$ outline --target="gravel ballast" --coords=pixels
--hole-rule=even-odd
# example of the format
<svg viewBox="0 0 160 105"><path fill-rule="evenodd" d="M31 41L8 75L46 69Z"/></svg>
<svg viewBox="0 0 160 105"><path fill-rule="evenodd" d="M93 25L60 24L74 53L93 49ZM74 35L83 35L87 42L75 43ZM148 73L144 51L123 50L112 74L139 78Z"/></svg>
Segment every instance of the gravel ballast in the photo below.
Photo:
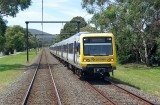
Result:
<svg viewBox="0 0 160 105"><path fill-rule="evenodd" d="M76 76L62 64L57 61L57 59L56 59L51 56L48 58L51 58L50 61L51 64L55 66L52 66L52 70L54 77L56 81L57 86L61 99L63 105L104 105L104 104L100 98L101 97L96 96L95 93L85 86L83 82L76 78Z"/></svg>
<svg viewBox="0 0 160 105"><path fill-rule="evenodd" d="M0 105L21 105L23 99L28 87L32 77L37 64L38 58L39 60L39 54L32 62L32 63L28 64L30 65L21 70L24 70L24 73L19 77L18 78L18 79L14 81L7 87L6 88L1 94L0 92Z"/></svg>
<svg viewBox="0 0 160 105"><path fill-rule="evenodd" d="M144 92L141 90L139 90L135 88L122 84L120 84L118 85L133 93L141 97L143 97L143 98L148 100L154 103L156 104L154 105L160 105L160 98L157 97Z"/></svg>
<svg viewBox="0 0 160 105"><path fill-rule="evenodd" d="M54 86L52 82L52 79L50 74L49 69L47 62L47 59L46 59L44 51L43 50L42 60L41 58L39 69L37 71L37 75L36 73L35 79L33 83L33 85L31 89L27 103L27 105L58 105L58 103L55 90L54 91Z"/></svg>
<svg viewBox="0 0 160 105"><path fill-rule="evenodd" d="M28 70L23 73L23 75L22 75L17 79L19 80L14 81L11 85L7 87L5 91L0 94L0 105L21 105L24 95L27 90L27 88L29 85L30 81L32 77L33 71L35 70L31 69L33 70Z"/></svg>
<svg viewBox="0 0 160 105"><path fill-rule="evenodd" d="M50 54L49 50L47 50L47 54L49 59L49 62L51 66L53 75L57 86L58 90L62 103L62 105L105 105L102 99L98 96L90 89L79 79L73 74L71 70L69 70L55 58ZM18 80L14 81L11 85L6 88L6 91L2 92L0 95L0 105L21 105L21 103L24 97L26 91L29 85L29 83L35 70L35 68L37 64L37 58L31 65L27 67L22 76L20 76ZM132 92L147 98L149 100L150 100L156 104L160 104L160 102L157 97L152 96L132 87L120 84L120 85L128 90L132 91ZM108 87L108 88L102 84L97 84L95 85L98 89L103 90L103 93L109 93L108 90L112 90L109 92L116 92L115 90L111 89L113 87ZM129 103L123 103L123 99L121 99L121 102L124 104L140 104L140 103L127 99L127 102ZM42 74L40 77L44 76L43 79L46 80L48 79L48 75L43 75L45 68L46 67L42 67L41 69ZM45 85L44 84L48 84L50 83L39 80L39 86L40 86L42 81L43 85L42 83L44 89L46 88ZM40 103L39 104L49 104L47 105L55 104L50 102L47 103L44 102ZM42 91L39 91L38 94L43 94L46 92ZM124 95L122 98L126 99L128 97ZM49 93L45 93L48 94L50 95L48 96L52 96L49 91ZM37 105L39 103L31 103ZM37 87L38 90L41 89L41 88ZM115 95L113 98L116 97ZM54 94L53 91L52 94Z"/></svg>
<svg viewBox="0 0 160 105"><path fill-rule="evenodd" d="M54 67L56 67L55 70L53 70L57 79L58 83L62 82L64 84L60 84L59 88L60 87L64 87L65 86L67 88L67 87L71 89L67 91L75 91L77 88L79 93L80 93L84 90L81 91L82 88L87 88L82 86L84 86L84 84L81 84L80 80L76 81L78 80L73 80L73 82L71 78L75 77L73 76L74 74L69 70L61 64L59 64ZM114 101L116 98L118 103L119 101L119 104L137 104L141 105L141 104L143 105L144 103L137 100L132 99L134 98L128 98L131 97L126 94L123 94L122 92L121 96L120 94L118 99L118 95L115 94L118 94L117 90L113 90L112 87L107 87L103 85L98 85L97 83L96 87L100 89L98 90L102 90L102 92L107 94L108 91L108 94L112 93L116 93L111 95L114 95L109 97L115 98ZM126 86L122 84L120 85L124 87L128 90L129 90L134 93L137 94L137 95L149 100L150 101L156 104L157 105L159 105L160 103L159 99L156 97L139 90L129 86ZM75 104L73 103L75 102L79 100L74 99L74 101L72 100L69 99L71 98L66 98L66 100L70 101L69 104ZM67 93L65 93L67 94L62 96L66 97L70 97L71 96L72 98L72 95L71 95ZM75 81L79 82L77 86L73 86ZM62 92L66 92L67 89L66 90L64 89L59 90ZM64 75L62 76L57 77L57 75ZM56 61L52 59L52 62ZM80 103L84 104L83 102L79 102ZM92 96L96 95L94 94L94 92ZM66 82L63 81L63 79L66 81ZM61 70L63 69L65 68L65 70ZM82 95L85 96L85 94ZM94 100L93 98L92 102ZM72 103L71 102L71 101L74 102ZM77 95L76 92L75 94ZM64 85L65 83L66 85ZM110 93L109 91L110 89ZM92 93L91 91L90 93ZM69 81L71 82L68 82Z"/></svg>

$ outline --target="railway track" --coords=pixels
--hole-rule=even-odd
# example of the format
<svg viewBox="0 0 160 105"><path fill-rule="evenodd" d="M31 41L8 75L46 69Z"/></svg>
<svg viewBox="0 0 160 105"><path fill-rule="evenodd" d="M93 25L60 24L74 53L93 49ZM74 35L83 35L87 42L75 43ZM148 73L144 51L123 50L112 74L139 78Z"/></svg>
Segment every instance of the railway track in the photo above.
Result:
<svg viewBox="0 0 160 105"><path fill-rule="evenodd" d="M136 98L137 100L141 101L146 105L156 105L154 103L146 99L135 94L131 92L126 89L119 86L113 82L112 81L110 78L106 78L104 79L116 88L121 90L122 91L127 92L125 93L132 97Z"/></svg>
<svg viewBox="0 0 160 105"><path fill-rule="evenodd" d="M94 82L93 84L87 81L83 81L86 86L90 88L94 93L95 91L95 94L102 98L103 102L107 105L115 105L130 104L146 105L155 105L154 103L148 100L133 93L121 87L114 83L109 79L106 78L103 82L101 81L103 83L100 83L102 88L101 89L96 87L98 87L97 82L94 86ZM116 94L112 92L110 92L111 94L108 94L105 92L103 91L105 91L104 88L107 87L108 85L110 89L113 90L118 90L115 92L119 92L119 94L120 96L116 95L118 94L114 95ZM127 100L125 97L122 103L122 100L118 100L118 98L116 97L121 97L121 93L122 94L127 94L125 95L130 97L126 97L131 99L129 100L133 100L135 101L128 102L126 101L125 103L125 99ZM113 96L115 97L113 97L110 95L112 94L114 94ZM107 80L107 85L106 83Z"/></svg>
<svg viewBox="0 0 160 105"><path fill-rule="evenodd" d="M115 105L117 104L106 95L100 91L95 87L88 82L87 81L83 81L85 85L95 92L103 101L106 105Z"/></svg>
<svg viewBox="0 0 160 105"><path fill-rule="evenodd" d="M86 86L87 87L91 89L95 94L99 96L106 105L116 105L116 103L109 98L108 97L108 96L104 94L104 93L100 91L94 86L88 82L84 80L85 81L82 81ZM81 78L79 74L75 75L75 78L80 79Z"/></svg>
<svg viewBox="0 0 160 105"><path fill-rule="evenodd" d="M139 96L121 87L114 83L109 79L106 78L104 82L103 80L101 87L103 87L103 88L99 89L101 88L97 88L97 84L95 84L95 85L87 81L81 81L84 82L85 85L92 90L95 94L99 96L106 105L115 105L130 104L146 105L156 105L150 101L145 99L145 98ZM111 92L112 94L112 95L110 94L106 94L108 93L104 92L104 88L107 88L106 87L107 85L110 86L111 91L112 89L116 90L117 91L113 91L117 94L125 94L125 95L130 97L124 98L121 100L115 98L116 96L115 94L115 93ZM130 102L127 102L127 98L131 99L130 100ZM107 84L106 86L106 82L107 80ZM114 97L112 97L113 94ZM78 75L77 78L79 77ZM119 97L121 96L117 96L118 97ZM123 99L123 103L122 101Z"/></svg>
<svg viewBox="0 0 160 105"><path fill-rule="evenodd" d="M56 85L55 81L52 74L50 65L48 59L48 57L45 51L45 49L42 50L38 63L38 64L35 71L31 81L24 98L22 104L20 105L37 104L51 104L62 105L58 91ZM43 78L43 83L42 81ZM48 97L43 97L46 96Z"/></svg>

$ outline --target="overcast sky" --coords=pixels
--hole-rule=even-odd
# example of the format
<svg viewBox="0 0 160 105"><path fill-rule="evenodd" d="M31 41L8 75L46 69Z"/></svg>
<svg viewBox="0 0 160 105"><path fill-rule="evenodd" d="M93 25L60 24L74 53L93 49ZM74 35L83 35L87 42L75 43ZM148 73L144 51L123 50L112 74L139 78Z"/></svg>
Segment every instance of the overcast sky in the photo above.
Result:
<svg viewBox="0 0 160 105"><path fill-rule="evenodd" d="M43 5L44 11L43 9L44 15L44 21L70 21L73 17L80 16L84 17L86 21L90 20L91 16L91 15L87 13L85 9L82 9L81 2L83 0L43 0ZM42 0L32 0L32 4L27 10L21 11L15 16L17 17L11 18L13 17L8 17L4 18L8 21L7 25L10 26L16 25L20 25L25 28L26 26L25 21L41 21L42 19ZM61 23L51 24L50 22L49 24L45 24L44 23L43 28L44 26L43 31L52 34L58 34L63 27L65 25ZM29 28L35 29L42 30L42 26L39 22L39 24L35 24L31 23L30 25L29 23Z"/></svg>

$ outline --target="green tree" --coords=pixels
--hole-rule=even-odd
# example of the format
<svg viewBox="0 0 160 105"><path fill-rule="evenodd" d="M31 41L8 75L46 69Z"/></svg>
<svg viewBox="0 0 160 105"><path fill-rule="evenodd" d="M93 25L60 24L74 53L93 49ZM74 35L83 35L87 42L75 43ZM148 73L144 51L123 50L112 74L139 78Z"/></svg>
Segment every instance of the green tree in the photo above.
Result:
<svg viewBox="0 0 160 105"><path fill-rule="evenodd" d="M38 39L30 33L29 34L29 48L34 48L34 50L37 46L38 48ZM26 43L25 42L25 44L26 44Z"/></svg>
<svg viewBox="0 0 160 105"><path fill-rule="evenodd" d="M95 33L100 31L96 30L97 29L89 25L86 26L81 28L80 31L82 32L86 32Z"/></svg>
<svg viewBox="0 0 160 105"><path fill-rule="evenodd" d="M25 35L26 31L25 29L18 25L16 25L12 27L8 27L6 31L6 35L5 33L6 37L5 50L6 54L8 54L8 52L14 53L13 52L16 48L16 51L24 51L26 48L26 39ZM36 42L37 39L30 33L29 34L29 48L35 48L37 43Z"/></svg>
<svg viewBox="0 0 160 105"><path fill-rule="evenodd" d="M70 22L65 24L63 29L61 30L60 35L57 36L57 41L59 41L67 38L77 33L78 29L77 28L77 23L73 23L73 21L80 21L80 28L85 27L87 24L84 19L85 18L83 18L79 16L75 17L74 17Z"/></svg>
<svg viewBox="0 0 160 105"><path fill-rule="evenodd" d="M0 52L3 51L4 47L5 39L5 34L4 36L6 29L6 23L2 18L1 16L0 19Z"/></svg>
<svg viewBox="0 0 160 105"><path fill-rule="evenodd" d="M111 0L100 0L102 1L96 0L82 0L82 6L90 13L94 13L94 15L91 22L103 32L103 31L112 32L116 37L116 42L118 50L117 52L119 58L121 62L132 62L139 61L144 63L148 66L152 66L152 58L154 58L156 52L158 48L159 48L157 43L158 43L156 39L159 39L160 29L160 1L158 0L115 0L114 2ZM93 9L96 8L97 10Z"/></svg>
<svg viewBox="0 0 160 105"><path fill-rule="evenodd" d="M0 16L10 16L15 17L17 13L21 10L23 11L24 10L30 6L31 4L31 0L0 0Z"/></svg>
<svg viewBox="0 0 160 105"><path fill-rule="evenodd" d="M157 64L159 67L160 65L160 38L156 40L158 41L157 42L158 46L156 47L159 47L155 50L157 50L155 54L154 55L153 57L152 55L152 63Z"/></svg>
<svg viewBox="0 0 160 105"><path fill-rule="evenodd" d="M4 45L6 39L4 35L6 30L6 21L4 20L3 19L4 16L10 16L15 17L18 12L19 14L19 11L22 11L29 7L31 4L31 0L0 0L0 51L5 51L5 52L7 51L8 53L7 48L10 46L7 44ZM5 46L9 46L7 47L4 49Z"/></svg>
<svg viewBox="0 0 160 105"><path fill-rule="evenodd" d="M16 25L12 27L8 27L6 31L6 35L5 33L6 37L6 50L8 53L8 49L12 54L15 48L17 51L22 51L26 48L24 48L25 44L25 31L21 26L17 25Z"/></svg>

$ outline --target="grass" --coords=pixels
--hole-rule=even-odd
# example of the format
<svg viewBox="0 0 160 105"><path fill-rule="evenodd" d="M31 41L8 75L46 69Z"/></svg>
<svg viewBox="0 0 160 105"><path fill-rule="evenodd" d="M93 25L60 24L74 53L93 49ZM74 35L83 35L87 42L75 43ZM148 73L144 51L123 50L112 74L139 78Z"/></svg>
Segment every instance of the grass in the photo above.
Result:
<svg viewBox="0 0 160 105"><path fill-rule="evenodd" d="M160 97L160 67L156 67L152 68L147 67L144 65L136 64L132 64L120 65L120 63L117 67L117 70L115 72L114 79L122 81L126 83L139 89L156 96Z"/></svg>
<svg viewBox="0 0 160 105"><path fill-rule="evenodd" d="M6 57L2 58L0 58L0 91L4 90L6 86L10 84L10 83L16 79L24 72L21 68L25 66L27 64L26 59L26 52L22 52L21 54L15 55L10 55ZM34 50L33 50L29 52L29 56L30 62L34 57L35 59L36 54Z"/></svg>

